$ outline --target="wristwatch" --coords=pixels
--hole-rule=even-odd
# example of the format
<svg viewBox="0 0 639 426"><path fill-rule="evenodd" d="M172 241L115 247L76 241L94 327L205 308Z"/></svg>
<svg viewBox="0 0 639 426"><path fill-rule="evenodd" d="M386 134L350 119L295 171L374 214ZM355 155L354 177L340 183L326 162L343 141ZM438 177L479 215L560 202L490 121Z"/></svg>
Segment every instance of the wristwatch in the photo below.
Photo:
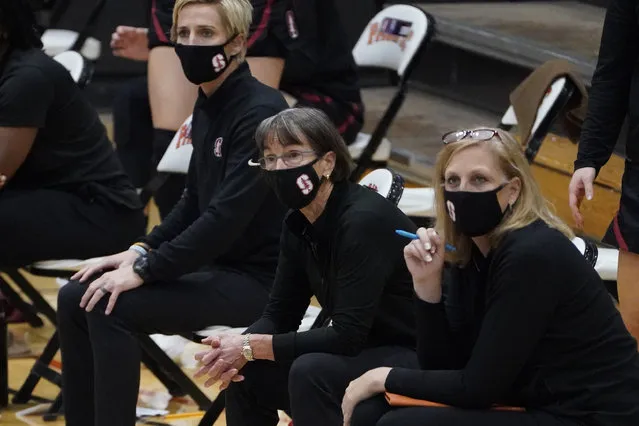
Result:
<svg viewBox="0 0 639 426"><path fill-rule="evenodd" d="M139 255L135 261L132 266L133 272L137 274L145 283L152 281L152 279L148 264L148 255Z"/></svg>
<svg viewBox="0 0 639 426"><path fill-rule="evenodd" d="M254 361L253 351L250 345L250 334L244 334L243 339L242 354L247 361Z"/></svg>

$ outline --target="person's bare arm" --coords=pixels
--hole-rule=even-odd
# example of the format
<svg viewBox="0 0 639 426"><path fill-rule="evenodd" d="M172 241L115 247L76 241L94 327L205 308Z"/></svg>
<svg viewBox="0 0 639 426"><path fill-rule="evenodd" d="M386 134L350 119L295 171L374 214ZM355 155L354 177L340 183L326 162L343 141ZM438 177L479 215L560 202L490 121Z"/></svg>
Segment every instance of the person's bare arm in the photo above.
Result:
<svg viewBox="0 0 639 426"><path fill-rule="evenodd" d="M38 129L30 127L0 127L0 175L4 176L7 182L10 180L25 160L33 145Z"/></svg>

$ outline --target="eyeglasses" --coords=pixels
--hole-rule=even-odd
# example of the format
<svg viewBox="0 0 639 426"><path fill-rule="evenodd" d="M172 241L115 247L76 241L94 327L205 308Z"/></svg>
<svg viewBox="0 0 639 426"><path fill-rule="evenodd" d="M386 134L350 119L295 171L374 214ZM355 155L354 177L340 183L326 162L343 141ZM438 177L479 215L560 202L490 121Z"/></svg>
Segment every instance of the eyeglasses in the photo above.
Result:
<svg viewBox="0 0 639 426"><path fill-rule="evenodd" d="M499 134L496 130L490 129L474 129L472 130L462 130L454 131L447 133L442 136L442 140L445 145L469 138L476 141L486 141L496 137L502 140Z"/></svg>
<svg viewBox="0 0 639 426"><path fill-rule="evenodd" d="M280 155L267 155L261 158L256 162L249 160L249 166L258 166L265 170L274 170L277 166L278 159L282 159L284 164L289 167L293 167L301 165L306 155L311 154L318 154L313 150L307 150L303 151L297 150L292 150Z"/></svg>

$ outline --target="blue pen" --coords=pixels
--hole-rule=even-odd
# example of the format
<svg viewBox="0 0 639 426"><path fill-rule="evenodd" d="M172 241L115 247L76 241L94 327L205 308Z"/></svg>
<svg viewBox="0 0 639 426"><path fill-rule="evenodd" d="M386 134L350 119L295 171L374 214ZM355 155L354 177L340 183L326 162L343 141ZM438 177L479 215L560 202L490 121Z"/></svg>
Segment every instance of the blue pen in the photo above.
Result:
<svg viewBox="0 0 639 426"><path fill-rule="evenodd" d="M414 240L419 239L418 235L405 231L401 230L397 230L395 231L398 235ZM446 251L456 251L455 247L447 243L445 247Z"/></svg>

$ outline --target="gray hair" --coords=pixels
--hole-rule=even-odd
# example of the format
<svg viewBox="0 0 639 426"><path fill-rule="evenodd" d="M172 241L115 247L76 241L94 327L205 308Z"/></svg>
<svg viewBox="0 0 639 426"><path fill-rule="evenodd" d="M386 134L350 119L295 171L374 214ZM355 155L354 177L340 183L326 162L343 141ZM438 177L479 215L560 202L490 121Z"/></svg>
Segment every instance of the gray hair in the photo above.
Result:
<svg viewBox="0 0 639 426"><path fill-rule="evenodd" d="M277 114L262 121L256 130L255 139L262 155L268 142L275 141L283 146L294 145L301 145L302 136L308 141L314 151L320 156L332 151L336 157L336 164L330 178L333 183L348 180L354 166L346 144L333 123L324 112L318 109L303 107L297 107L284 110Z"/></svg>

